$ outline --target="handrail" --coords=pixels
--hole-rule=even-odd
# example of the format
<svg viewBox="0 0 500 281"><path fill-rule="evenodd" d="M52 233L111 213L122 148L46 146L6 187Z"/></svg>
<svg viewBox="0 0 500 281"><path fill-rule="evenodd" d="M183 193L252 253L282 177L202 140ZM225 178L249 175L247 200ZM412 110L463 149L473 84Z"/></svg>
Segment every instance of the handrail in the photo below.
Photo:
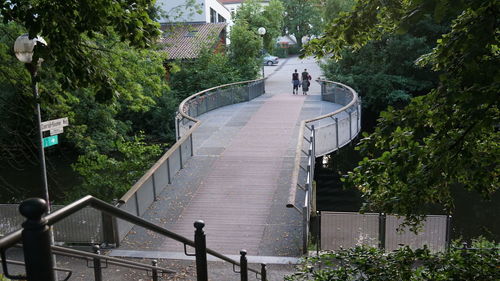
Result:
<svg viewBox="0 0 500 281"><path fill-rule="evenodd" d="M57 246L51 246L53 252L59 255L77 258L88 260L87 258L96 258L101 260L105 260L107 263L116 265L121 266L126 266L132 268L144 270L155 270L166 273L175 273L177 272L166 268L157 267L150 265L136 262L118 258L104 255L96 254L78 250Z"/></svg>
<svg viewBox="0 0 500 281"><path fill-rule="evenodd" d="M80 210L88 206L109 214L162 235L168 237L191 247L195 247L195 243L191 240L152 223L144 219L124 211L92 196L88 195L44 217L46 221L47 225L52 225ZM1 238L0 239L0 249L8 248L21 241L21 230L19 230ZM207 248L205 252L219 258L236 266L241 266L240 263L218 252ZM260 271L248 267L248 270L260 275Z"/></svg>
<svg viewBox="0 0 500 281"><path fill-rule="evenodd" d="M308 128L307 123L309 123L333 116L342 112L353 106L359 100L358 95L355 90L348 86L344 84L332 81L321 79L317 79L316 82L321 83L330 83L342 86L342 87L347 89L353 94L353 98L348 104L337 110L331 113L310 119L304 120L301 122L299 131L298 142L296 149L295 156L294 168L293 168L291 184L289 190L289 195L288 200L286 206L288 208L296 208L295 205L296 192L298 180L300 169L301 155L303 143L304 133L304 128Z"/></svg>
<svg viewBox="0 0 500 281"><path fill-rule="evenodd" d="M179 104L178 111L181 116L193 122L197 123L200 121L188 115L184 112L184 108L186 104L188 101L193 99L198 96L200 96L206 93L216 89L231 86L233 86L246 83L250 83L259 81L267 79L268 78L263 78L259 79L244 81L225 84L210 88L194 94L186 98Z"/></svg>
<svg viewBox="0 0 500 281"><path fill-rule="evenodd" d="M73 272L72 270L64 268L54 267L53 269L57 271L65 272L68 274L64 280L63 278L63 281L67 281L72 276ZM5 262L9 264L11 264L25 266L25 263L20 261L12 260L7 260L6 258ZM4 262L5 261L0 258L0 262ZM9 275L5 271L6 275Z"/></svg>

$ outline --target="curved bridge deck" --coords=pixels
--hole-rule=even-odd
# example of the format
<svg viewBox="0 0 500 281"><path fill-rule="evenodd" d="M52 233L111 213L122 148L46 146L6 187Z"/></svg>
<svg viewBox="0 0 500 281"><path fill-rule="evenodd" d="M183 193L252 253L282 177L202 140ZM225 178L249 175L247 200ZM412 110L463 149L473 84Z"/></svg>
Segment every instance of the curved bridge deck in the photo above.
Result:
<svg viewBox="0 0 500 281"><path fill-rule="evenodd" d="M291 95L291 74L295 68L300 72L306 67L314 80L322 73L314 60L300 60L294 57L280 62L279 66L266 66L266 94L249 102L224 107L199 116L202 124L194 134L194 156L174 178L172 183L160 195L158 199L148 210L145 217L181 235L191 238L194 232L193 222L200 219L205 221L205 229L207 246L217 251L231 255L238 254L240 249L246 249L249 256L297 256L301 254L302 238L302 216L295 209L285 208L289 190L298 136L298 127L301 121L331 112L342 106L321 101L319 84L313 81L308 95ZM154 251L183 252L183 246L175 241L158 237L141 229L133 228L119 249Z"/></svg>

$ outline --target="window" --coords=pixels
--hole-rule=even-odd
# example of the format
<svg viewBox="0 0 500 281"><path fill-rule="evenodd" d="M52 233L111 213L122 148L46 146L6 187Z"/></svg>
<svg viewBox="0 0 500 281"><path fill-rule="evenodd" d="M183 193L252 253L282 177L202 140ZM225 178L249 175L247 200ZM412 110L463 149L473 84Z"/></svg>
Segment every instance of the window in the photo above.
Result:
<svg viewBox="0 0 500 281"><path fill-rule="evenodd" d="M212 23L216 23L217 21L217 15L216 11L211 8L210 9L210 22Z"/></svg>
<svg viewBox="0 0 500 281"><path fill-rule="evenodd" d="M218 22L222 23L227 21L226 20L226 19L222 16L219 14L218 17Z"/></svg>

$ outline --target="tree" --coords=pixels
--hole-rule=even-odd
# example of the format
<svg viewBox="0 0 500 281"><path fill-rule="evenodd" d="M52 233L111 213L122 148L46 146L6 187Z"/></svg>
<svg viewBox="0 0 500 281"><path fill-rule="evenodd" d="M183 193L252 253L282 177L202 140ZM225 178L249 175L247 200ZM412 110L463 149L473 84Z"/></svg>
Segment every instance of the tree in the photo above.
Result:
<svg viewBox="0 0 500 281"><path fill-rule="evenodd" d="M238 69L239 74L243 80L247 80L254 79L257 75L262 62L260 58L261 40L255 31L251 30L246 21L239 21L232 27L230 36L231 44L229 48L231 60Z"/></svg>
<svg viewBox="0 0 500 281"><path fill-rule="evenodd" d="M303 0L281 0L285 9L284 25L285 31L288 34L294 35L297 41L298 47L302 49L302 38L306 36L318 35L322 24L321 12L319 8L319 4L317 1Z"/></svg>
<svg viewBox="0 0 500 281"><path fill-rule="evenodd" d="M168 94L168 87L164 79L163 63L165 59L165 54L153 50L131 49L127 43L120 42L116 35L111 34L106 37L97 34L92 40L87 38L85 56L93 56L97 67L106 71L106 75L115 82L112 99L99 101L97 93L103 85L99 83L76 89L66 88L61 82L65 76L50 61L41 65L39 87L40 89L43 121L68 116L70 124L60 136L60 143L57 148L47 148L48 174L50 180L55 169L51 169L51 158L59 155L76 154L86 158L101 155L101 165L106 161L115 165L124 165L129 159L115 156L121 154L118 139L122 143L132 142L140 130L144 131L145 140L163 143L172 139L173 118L177 102L173 96ZM2 173L0 177L3 186L14 187L1 194L10 198L26 196L26 189L38 190L37 186L14 186L4 178L4 171L22 170L31 165L38 166L36 145L34 145L37 125L32 115L34 105L27 71L15 57L12 50L13 43L17 36L24 31L22 27L11 22L6 24L0 24L0 88L3 92L0 96L0 160ZM135 149L134 158L144 160L137 171L130 171L134 175L143 172L149 167L148 157L155 157L148 145ZM172 124L158 122L153 125L148 117L160 110ZM91 174L82 172L86 165L77 171L85 177ZM110 185L108 190L112 195L117 192ZM115 184L121 184L120 190L124 190L122 182L116 181ZM50 191L57 191L57 187L52 186Z"/></svg>
<svg viewBox="0 0 500 281"><path fill-rule="evenodd" d="M283 24L284 8L282 4L279 0L271 0L267 6L262 7L260 3L256 0L250 0L244 2L238 10L235 16L235 24L238 25L239 23L246 22L246 27L256 33L257 33L258 28L262 27L266 28L266 33L263 37L264 41L264 47L268 52L272 52L276 44L276 40L281 34Z"/></svg>
<svg viewBox="0 0 500 281"><path fill-rule="evenodd" d="M434 72L428 67L419 67L413 62L422 55L431 51L436 44L436 39L448 31L447 25L437 24L428 15L403 34L386 34L379 40L372 40L358 50L353 51L349 49L342 51L342 60L329 59L322 66L325 75L328 79L346 84L354 88L363 99L363 130L372 131L379 113L389 106L401 108L407 105L412 97L426 94L433 88L437 86L438 73Z"/></svg>
<svg viewBox="0 0 500 281"><path fill-rule="evenodd" d="M499 121L498 96L499 90L499 43L498 39L500 2L492 0L457 1L452 7L447 0L431 1L386 1L364 0L358 2L352 12L340 17L329 25L323 37L312 42L307 48L308 52L320 56L330 52L339 59L345 47L359 48L372 39L379 39L387 32L404 32L427 14L431 14L436 22L450 15L454 17L450 31L441 37L432 52L419 58L417 64L430 66L434 71L439 72L439 86L422 96L414 98L408 106L401 110L390 109L382 113L376 131L361 141L360 150L366 157L348 177L348 182L358 187L364 194L366 202L365 209L394 213L407 216L407 223L416 225L425 212L425 208L431 204L440 204L449 212L454 207L451 195L454 188L462 187L488 197L498 189L500 168L498 160L500 156L498 127Z"/></svg>
<svg viewBox="0 0 500 281"><path fill-rule="evenodd" d="M114 34L118 36L120 40L134 47L150 47L160 33L158 24L149 18L149 12L153 5L154 1L148 0L134 0L118 1L96 0L82 1L72 0L55 3L48 0L33 1L17 0L0 2L0 15L4 23L15 22L24 27L32 38L38 35L43 37L49 44L46 48L41 47L35 48L35 58L44 56L45 64L52 64L59 73L64 73L60 81L65 88L99 84L102 85L96 93L99 99L105 100L113 98L114 88L118 85L110 78L110 72L100 67L98 60L99 55L87 55L92 52L98 52L100 47L90 44L89 41L100 35L108 36Z"/></svg>

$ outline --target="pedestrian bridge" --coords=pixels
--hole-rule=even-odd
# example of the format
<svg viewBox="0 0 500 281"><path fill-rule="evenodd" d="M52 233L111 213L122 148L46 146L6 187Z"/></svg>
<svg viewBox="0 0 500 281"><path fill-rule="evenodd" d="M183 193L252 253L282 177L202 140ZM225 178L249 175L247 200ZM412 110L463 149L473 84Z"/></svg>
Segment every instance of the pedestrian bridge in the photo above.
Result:
<svg viewBox="0 0 500 281"><path fill-rule="evenodd" d="M355 92L346 85L319 79L314 82L308 95L292 95L291 74L296 67L301 71L306 67L315 79L321 74L319 68L313 60L300 61L293 57L277 67L266 67L267 78L219 86L194 94L181 103L176 120L177 141L147 173L119 201L120 208L145 218L176 233L189 237L193 234L193 221L204 220L208 247L225 254L238 254L241 249L246 249L250 256L299 256L307 247L308 223L312 198L310 194L314 168L314 156L325 155L349 143L360 132L360 102ZM160 239L147 231L118 220L116 224L116 240L121 242L118 250L114 250L112 254L129 256L154 257L155 253L174 253L183 251L183 245L167 238Z"/></svg>

